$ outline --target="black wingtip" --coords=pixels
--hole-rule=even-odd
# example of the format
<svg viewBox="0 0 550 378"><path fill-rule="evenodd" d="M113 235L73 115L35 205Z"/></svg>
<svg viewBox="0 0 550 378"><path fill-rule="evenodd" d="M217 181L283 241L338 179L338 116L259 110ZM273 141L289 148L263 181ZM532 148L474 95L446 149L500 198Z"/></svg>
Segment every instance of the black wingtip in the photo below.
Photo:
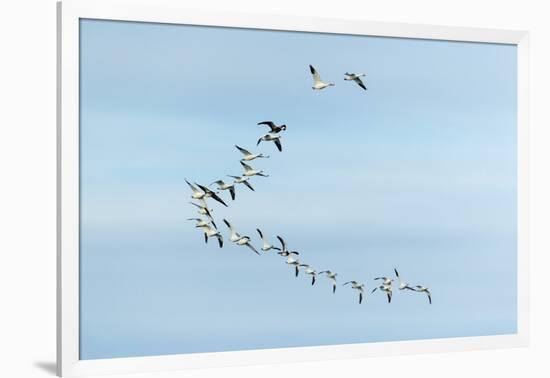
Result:
<svg viewBox="0 0 550 378"><path fill-rule="evenodd" d="M314 67L310 64L309 66L310 70L310 71L313 75L315 72L315 71Z"/></svg>

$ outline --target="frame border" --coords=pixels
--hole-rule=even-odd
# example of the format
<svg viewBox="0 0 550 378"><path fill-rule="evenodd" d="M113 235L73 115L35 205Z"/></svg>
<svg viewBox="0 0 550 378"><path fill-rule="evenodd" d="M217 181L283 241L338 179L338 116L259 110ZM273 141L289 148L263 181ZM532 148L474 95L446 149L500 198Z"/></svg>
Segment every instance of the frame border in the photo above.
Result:
<svg viewBox="0 0 550 378"><path fill-rule="evenodd" d="M396 23L372 22L357 19L351 20L189 9L183 7L175 0L114 0L102 2L81 0L65 0L57 4L57 254L57 376L76 376L182 370L183 369L239 366L259 364L287 363L331 359L359 358L392 355L460 351L527 346L529 342L529 247L528 243L529 229L528 221L529 191L528 150L529 98L529 33L525 31L504 30ZM517 243L518 259L517 282L517 334L505 335L339 345L257 350L89 360L79 360L79 22L80 18L216 26L242 28L358 35L504 44L516 45L518 62L517 77L518 102L517 107Z"/></svg>

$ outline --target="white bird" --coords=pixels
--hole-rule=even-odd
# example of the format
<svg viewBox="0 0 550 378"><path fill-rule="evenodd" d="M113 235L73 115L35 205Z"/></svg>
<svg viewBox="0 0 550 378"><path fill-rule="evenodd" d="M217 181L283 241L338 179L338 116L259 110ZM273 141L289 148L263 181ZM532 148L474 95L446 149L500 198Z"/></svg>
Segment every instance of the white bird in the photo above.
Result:
<svg viewBox="0 0 550 378"><path fill-rule="evenodd" d="M312 280L311 285L314 285L316 280L317 271L310 266L306 264L300 264L300 267L302 267L306 268L305 273L305 274L310 275L312 276Z"/></svg>
<svg viewBox="0 0 550 378"><path fill-rule="evenodd" d="M201 218L189 218L186 220L192 220L196 222L196 226L195 227L199 228L205 226L207 226L211 224L217 229L216 225L214 224L212 220L209 220L207 221Z"/></svg>
<svg viewBox="0 0 550 378"><path fill-rule="evenodd" d="M286 125L284 124L280 126L277 126L274 122L270 121L262 121L264 122L259 122L258 125L268 125L266 126L270 127L270 133L276 134L287 129Z"/></svg>
<svg viewBox="0 0 550 378"><path fill-rule="evenodd" d="M418 292L422 292L426 293L429 300L429 303L432 304L431 293L428 288L420 285L416 285L414 290Z"/></svg>
<svg viewBox="0 0 550 378"><path fill-rule="evenodd" d="M199 227L204 231L205 243L207 243L209 237L215 237L218 239L219 247L222 248L223 246L223 238L218 230L215 229L207 225Z"/></svg>
<svg viewBox="0 0 550 378"><path fill-rule="evenodd" d="M206 215L211 221L215 228L217 228L217 226L215 224L212 216L211 213L212 210L208 208L205 200L203 199L199 200L201 201L202 205L197 204L192 202L188 202L191 204L195 206L199 209L198 212L198 213L202 215Z"/></svg>
<svg viewBox="0 0 550 378"><path fill-rule="evenodd" d="M225 219L223 219L223 221L229 229L230 231L230 241L232 242L236 242L242 238L240 234L237 232L235 230L231 224Z"/></svg>
<svg viewBox="0 0 550 378"><path fill-rule="evenodd" d="M264 174L262 170L256 170L252 168L252 167L241 161L241 164L245 170L243 176L247 177L258 176L265 177L269 177L268 175Z"/></svg>
<svg viewBox="0 0 550 378"><path fill-rule="evenodd" d="M280 142L281 136L278 134L269 133L263 136L258 139L257 144L258 145L263 141L273 141L279 151L282 151L282 147L281 140Z"/></svg>
<svg viewBox="0 0 550 378"><path fill-rule="evenodd" d="M367 76L365 74L361 73L362 74L348 73L346 71L344 80L349 81L355 81L362 89L367 90L366 86L364 84L361 79L361 77Z"/></svg>
<svg viewBox="0 0 550 378"><path fill-rule="evenodd" d="M200 189L200 190L186 180L185 180L193 192L191 198L196 199L202 200L206 200L208 198L212 198L227 207L227 204L214 192L204 186L198 184L194 184L197 185Z"/></svg>
<svg viewBox="0 0 550 378"><path fill-rule="evenodd" d="M279 236L277 236L277 238L280 242L281 246L280 252L278 252L278 254L284 257L287 257L291 255L299 255L299 252L295 251L289 251L286 246L286 244L283 238Z"/></svg>
<svg viewBox="0 0 550 378"><path fill-rule="evenodd" d="M257 231L262 239L263 245L261 249L262 251L266 252L272 249L278 250L280 251L281 249L272 245L269 243L268 242L264 236L261 230L257 228Z"/></svg>
<svg viewBox="0 0 550 378"><path fill-rule="evenodd" d="M373 294L376 290L379 290L386 293L388 299L388 303L391 303L392 295L392 288L391 284L389 285L385 285L383 284L378 287L375 287L372 291Z"/></svg>
<svg viewBox="0 0 550 378"><path fill-rule="evenodd" d="M258 251L250 244L250 237L247 236L243 236L234 242L238 245L242 246L246 246L256 253L258 255L260 255Z"/></svg>
<svg viewBox="0 0 550 378"><path fill-rule="evenodd" d="M381 276L383 277L377 277L373 280L383 280L382 285L387 285L385 286L391 285L394 280L387 277Z"/></svg>
<svg viewBox="0 0 550 378"><path fill-rule="evenodd" d="M333 287L333 293L335 293L337 284L336 279L337 273L332 272L328 270L326 271L322 271L317 274L326 274L326 277L330 279L332 283Z"/></svg>
<svg viewBox="0 0 550 378"><path fill-rule="evenodd" d="M226 183L222 180L216 180L218 181L214 181L211 185L216 184L218 185L218 190L229 190L232 200L235 200L235 188L234 184L228 184Z"/></svg>
<svg viewBox="0 0 550 378"><path fill-rule="evenodd" d="M268 158L271 156L267 155L262 154L264 153L253 154L247 150L237 145L234 146L245 156L240 160L241 162L246 161L251 161L258 158Z"/></svg>
<svg viewBox="0 0 550 378"><path fill-rule="evenodd" d="M234 184L243 184L249 188L250 190L255 191L254 189L248 181L249 177L242 176L236 176L228 175L228 177L230 177L234 179Z"/></svg>
<svg viewBox="0 0 550 378"><path fill-rule="evenodd" d="M299 261L295 256L296 256L295 254L291 253L287 258L286 263L295 267L295 276L298 277L299 273L299 266L301 265Z"/></svg>
<svg viewBox="0 0 550 378"><path fill-rule="evenodd" d="M352 280L353 281L349 281L343 284L344 286L350 284L352 289L355 289L359 291L359 304L363 303L362 302L364 290L364 285Z"/></svg>
<svg viewBox="0 0 550 378"><path fill-rule="evenodd" d="M394 271L399 282L399 290L406 290L404 289L415 291L415 289L409 286L408 283L404 282L400 277L398 271L394 267Z"/></svg>
<svg viewBox="0 0 550 378"><path fill-rule="evenodd" d="M313 77L314 83L312 89L315 90L321 90L330 86L334 86L336 84L332 83L323 82L319 74L316 70L312 65L309 65L310 71Z"/></svg>

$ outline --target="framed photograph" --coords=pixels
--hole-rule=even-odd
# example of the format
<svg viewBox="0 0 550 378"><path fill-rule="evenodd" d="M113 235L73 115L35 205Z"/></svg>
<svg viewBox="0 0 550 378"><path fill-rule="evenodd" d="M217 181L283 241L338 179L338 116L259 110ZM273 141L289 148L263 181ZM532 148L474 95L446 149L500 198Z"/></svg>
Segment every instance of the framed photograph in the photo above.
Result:
<svg viewBox="0 0 550 378"><path fill-rule="evenodd" d="M66 1L58 4L58 372L59 376L126 373L240 365L523 346L528 341L528 247L527 243L528 165L528 32L190 10L171 2L113 0L108 2Z"/></svg>

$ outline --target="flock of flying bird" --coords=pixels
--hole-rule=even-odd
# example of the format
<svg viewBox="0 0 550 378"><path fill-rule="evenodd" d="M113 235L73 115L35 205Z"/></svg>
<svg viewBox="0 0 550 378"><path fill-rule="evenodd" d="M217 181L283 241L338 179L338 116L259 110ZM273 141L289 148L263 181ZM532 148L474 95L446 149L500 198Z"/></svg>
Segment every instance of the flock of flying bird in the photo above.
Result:
<svg viewBox="0 0 550 378"><path fill-rule="evenodd" d="M198 213L203 217L187 219L196 222L195 227L203 231L205 243L212 237L216 238L221 249L224 244L224 239L215 222L207 202L210 198L227 207L226 202L214 191L208 187L216 184L218 191L229 191L231 199L235 201L236 193L235 186L242 183L250 190L255 191L249 181L253 176L268 177L263 171L252 168L248 163L257 159L267 158L271 157L262 153L253 153L235 144L235 146L243 156L239 161L244 170L240 176L227 175L234 180L231 184L219 179L207 186L186 181L192 192L191 198L200 202L189 202L198 209ZM332 286L332 293L336 292L338 274L330 270L326 270L317 272L312 266L299 262L299 252L289 250L285 241L281 236L276 236L280 244L280 248L268 242L264 234L260 229L256 229L262 241L261 251L265 252L276 250L278 255L286 258L286 264L294 268L296 278L302 268L305 276L311 276L311 285L315 284L317 277L323 275L329 280ZM288 128L284 124L279 126L271 121L264 121L257 124L270 127L270 131L258 139L257 146L262 142L273 142L278 150L282 152L281 133ZM239 246L245 246L258 255L261 255L251 242L252 237L239 234L228 220L223 219L224 224L228 228L230 241ZM412 286L402 280L397 269L394 269L395 276L398 281L398 291L407 291L426 294L430 305L432 301L430 290L426 287L421 285ZM392 299L394 278L382 276L373 280L380 282L370 293L378 291L387 295L388 304ZM309 66L314 82L312 90L321 90L336 84L324 82L314 67ZM363 301L365 285L354 280L344 282L344 286L350 285L351 289L357 290L360 305ZM368 90L361 79L366 74L345 73L344 80L356 82L362 89Z"/></svg>

